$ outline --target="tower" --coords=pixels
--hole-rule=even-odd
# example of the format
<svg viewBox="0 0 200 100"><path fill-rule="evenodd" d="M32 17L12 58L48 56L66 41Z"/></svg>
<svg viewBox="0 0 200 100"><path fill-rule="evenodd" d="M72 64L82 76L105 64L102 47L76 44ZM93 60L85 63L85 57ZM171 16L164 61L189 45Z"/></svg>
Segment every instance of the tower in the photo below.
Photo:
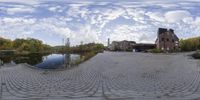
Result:
<svg viewBox="0 0 200 100"><path fill-rule="evenodd" d="M107 45L109 48L110 44L110 38L108 38L108 39L107 43L108 41Z"/></svg>
<svg viewBox="0 0 200 100"><path fill-rule="evenodd" d="M71 39L67 38L66 45L68 47L70 47L70 40Z"/></svg>

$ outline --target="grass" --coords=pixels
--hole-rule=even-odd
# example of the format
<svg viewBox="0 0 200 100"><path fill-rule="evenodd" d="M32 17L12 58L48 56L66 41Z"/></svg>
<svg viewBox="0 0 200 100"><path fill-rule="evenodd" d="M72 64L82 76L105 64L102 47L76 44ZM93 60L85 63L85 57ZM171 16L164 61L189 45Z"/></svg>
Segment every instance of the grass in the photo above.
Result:
<svg viewBox="0 0 200 100"><path fill-rule="evenodd" d="M81 56L79 60L75 61L76 62L71 65L78 65L83 62L88 60L93 57L97 54L99 53L97 52L93 52L95 51L91 52L87 52L79 55L81 55Z"/></svg>
<svg viewBox="0 0 200 100"><path fill-rule="evenodd" d="M163 51L159 49L149 49L148 52L153 53L163 53Z"/></svg>

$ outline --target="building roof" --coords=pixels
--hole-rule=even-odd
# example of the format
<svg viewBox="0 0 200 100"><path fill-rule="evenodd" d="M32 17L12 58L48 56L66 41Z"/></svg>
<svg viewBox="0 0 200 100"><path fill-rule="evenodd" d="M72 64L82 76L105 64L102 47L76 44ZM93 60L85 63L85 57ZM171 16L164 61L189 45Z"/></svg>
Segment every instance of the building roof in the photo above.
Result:
<svg viewBox="0 0 200 100"><path fill-rule="evenodd" d="M175 40L179 40L179 39L176 34L175 34L173 29L162 28L158 28L158 33L156 34L160 35L158 34L162 33L166 34L166 32L170 32L173 36ZM155 42L158 41L158 36L157 38Z"/></svg>
<svg viewBox="0 0 200 100"><path fill-rule="evenodd" d="M180 40L179 39L176 34L172 33L174 34L174 37L176 40Z"/></svg>
<svg viewBox="0 0 200 100"><path fill-rule="evenodd" d="M137 43L139 44L135 44L135 46L155 46L155 44L147 43Z"/></svg>
<svg viewBox="0 0 200 100"><path fill-rule="evenodd" d="M136 44L136 42L134 41L130 41L125 40L121 41L112 41L112 43L119 43L124 42L128 42Z"/></svg>

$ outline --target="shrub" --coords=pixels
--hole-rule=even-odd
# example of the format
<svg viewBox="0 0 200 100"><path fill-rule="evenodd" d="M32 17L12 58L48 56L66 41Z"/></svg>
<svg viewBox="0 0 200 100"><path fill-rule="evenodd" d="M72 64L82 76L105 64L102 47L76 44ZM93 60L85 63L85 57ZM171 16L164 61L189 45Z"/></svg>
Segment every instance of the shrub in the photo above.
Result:
<svg viewBox="0 0 200 100"><path fill-rule="evenodd" d="M180 41L180 45L181 51L194 51L200 49L200 37L193 37L195 38L181 39Z"/></svg>
<svg viewBox="0 0 200 100"><path fill-rule="evenodd" d="M159 49L149 49L148 52L153 53L162 53L163 51Z"/></svg>
<svg viewBox="0 0 200 100"><path fill-rule="evenodd" d="M192 57L196 59L200 59L200 51L195 52L193 55L192 53Z"/></svg>

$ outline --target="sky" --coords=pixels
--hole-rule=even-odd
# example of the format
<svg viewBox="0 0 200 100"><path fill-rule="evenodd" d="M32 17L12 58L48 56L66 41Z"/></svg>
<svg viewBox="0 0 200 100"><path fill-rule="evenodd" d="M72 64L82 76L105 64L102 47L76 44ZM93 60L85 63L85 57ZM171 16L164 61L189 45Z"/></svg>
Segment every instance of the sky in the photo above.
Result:
<svg viewBox="0 0 200 100"><path fill-rule="evenodd" d="M13 40L17 38L35 38L41 40L45 43L54 46L63 44L63 39L70 38L71 45L78 45L82 42L85 43L89 43L91 42L107 44L107 40L109 37L111 41L115 41L126 40L135 41L138 43L154 43L157 35L157 31L159 27L166 28L172 28L177 36L182 39L193 37L200 36L200 0L132 0L66 0L0 0L0 37L7 38Z"/></svg>

